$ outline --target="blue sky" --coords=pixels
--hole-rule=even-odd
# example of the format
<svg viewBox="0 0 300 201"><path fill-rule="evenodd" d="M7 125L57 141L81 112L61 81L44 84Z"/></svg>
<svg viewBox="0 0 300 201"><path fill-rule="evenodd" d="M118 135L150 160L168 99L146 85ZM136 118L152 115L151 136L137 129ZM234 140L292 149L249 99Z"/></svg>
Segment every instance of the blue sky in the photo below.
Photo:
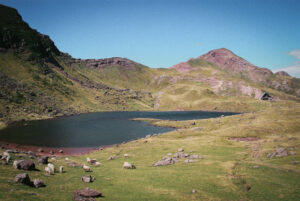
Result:
<svg viewBox="0 0 300 201"><path fill-rule="evenodd" d="M289 72L300 77L300 0L294 0L161 0L0 0L1 4L11 6L17 9L30 26L45 34L49 35L61 51L70 53L75 58L103 58L117 56L131 59L151 67L169 67L175 64L203 54L212 49L225 47L254 64L261 67L266 67L273 70L290 68Z"/></svg>

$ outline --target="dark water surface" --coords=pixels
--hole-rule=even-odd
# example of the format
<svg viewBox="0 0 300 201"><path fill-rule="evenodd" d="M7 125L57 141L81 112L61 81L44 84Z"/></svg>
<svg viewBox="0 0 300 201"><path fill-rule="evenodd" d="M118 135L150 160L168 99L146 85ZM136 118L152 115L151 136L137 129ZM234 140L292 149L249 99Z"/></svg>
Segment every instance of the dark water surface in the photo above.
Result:
<svg viewBox="0 0 300 201"><path fill-rule="evenodd" d="M222 115L233 115L237 113L194 111L169 111L167 112L104 112L84 114L47 120L24 122L17 123L7 128L0 131L0 140L19 144L52 147L94 147L104 145L110 145L132 140L139 137L144 137L149 134L153 134L166 132L174 130L172 128L152 126L144 122L136 121L131 121L132 118L152 118L170 120L183 120L202 119L218 117Z"/></svg>

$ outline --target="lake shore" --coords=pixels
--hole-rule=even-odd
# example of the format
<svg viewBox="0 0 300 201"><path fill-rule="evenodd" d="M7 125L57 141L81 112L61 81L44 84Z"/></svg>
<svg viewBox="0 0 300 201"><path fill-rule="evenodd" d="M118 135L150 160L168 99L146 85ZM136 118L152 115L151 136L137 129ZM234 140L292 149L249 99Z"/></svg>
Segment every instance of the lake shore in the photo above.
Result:
<svg viewBox="0 0 300 201"><path fill-rule="evenodd" d="M50 147L40 146L24 145L0 141L2 151L3 150L12 150L20 152L27 152L31 151L38 155L46 155L51 156L49 155L56 156L73 156L86 154L114 146L116 145L107 145L96 147ZM51 151L55 152L53 153L55 154L50 154ZM64 152L60 153L60 151L61 150Z"/></svg>

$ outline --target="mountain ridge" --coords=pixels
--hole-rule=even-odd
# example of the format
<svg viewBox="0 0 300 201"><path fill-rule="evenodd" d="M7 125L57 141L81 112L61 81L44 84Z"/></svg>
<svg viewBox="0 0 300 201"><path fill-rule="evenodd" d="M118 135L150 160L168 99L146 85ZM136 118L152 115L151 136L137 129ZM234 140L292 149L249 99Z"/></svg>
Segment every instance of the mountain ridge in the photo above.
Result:
<svg viewBox="0 0 300 201"><path fill-rule="evenodd" d="M197 58L175 65L168 69L160 68L155 69L125 58L116 57L100 59L76 59L66 53L59 51L50 37L33 30L22 18L15 9L0 5L0 112L0 127L19 120L52 118L58 116L89 112L124 110L204 110L227 111L254 111L272 102L260 102L259 97L265 92L269 92L277 101L286 99L299 102L300 87L299 80L282 73L274 74L268 70L261 70L243 59L241 63L240 58L230 51L225 49L213 50ZM264 71L270 74L265 80L261 80L236 73L240 72L236 62L249 65L251 70L254 69L254 74L258 72L260 78L264 78ZM229 58L230 64L225 63ZM227 70L227 66L234 70ZM296 89L299 93L297 97Z"/></svg>

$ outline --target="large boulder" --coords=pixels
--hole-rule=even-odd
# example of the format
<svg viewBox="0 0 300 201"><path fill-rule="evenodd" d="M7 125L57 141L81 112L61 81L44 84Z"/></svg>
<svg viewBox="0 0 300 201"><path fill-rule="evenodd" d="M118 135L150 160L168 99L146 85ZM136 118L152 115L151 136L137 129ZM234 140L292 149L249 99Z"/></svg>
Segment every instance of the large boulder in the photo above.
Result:
<svg viewBox="0 0 300 201"><path fill-rule="evenodd" d="M29 160L15 160L13 164L14 168L18 169L27 170L35 170L35 165L33 161Z"/></svg>
<svg viewBox="0 0 300 201"><path fill-rule="evenodd" d="M103 196L102 195L102 193L98 191L92 189L86 188L85 189L79 190L75 190L73 193L73 200L78 201L94 201L95 199L95 198Z"/></svg>
<svg viewBox="0 0 300 201"><path fill-rule="evenodd" d="M31 183L30 179L27 173L24 173L16 175L14 180L15 180L16 183L22 183L20 184L30 185Z"/></svg>

